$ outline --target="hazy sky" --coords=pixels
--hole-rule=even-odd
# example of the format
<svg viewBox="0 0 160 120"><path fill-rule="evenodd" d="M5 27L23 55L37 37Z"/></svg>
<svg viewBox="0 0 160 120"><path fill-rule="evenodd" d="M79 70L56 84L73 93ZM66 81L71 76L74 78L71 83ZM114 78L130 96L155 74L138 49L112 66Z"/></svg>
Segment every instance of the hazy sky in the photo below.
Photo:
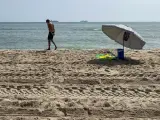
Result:
<svg viewBox="0 0 160 120"><path fill-rule="evenodd" d="M0 0L0 22L40 22L45 21L46 18L49 18L53 20L66 21L76 21L85 20L98 22L99 21L153 21L160 21L160 0Z"/></svg>

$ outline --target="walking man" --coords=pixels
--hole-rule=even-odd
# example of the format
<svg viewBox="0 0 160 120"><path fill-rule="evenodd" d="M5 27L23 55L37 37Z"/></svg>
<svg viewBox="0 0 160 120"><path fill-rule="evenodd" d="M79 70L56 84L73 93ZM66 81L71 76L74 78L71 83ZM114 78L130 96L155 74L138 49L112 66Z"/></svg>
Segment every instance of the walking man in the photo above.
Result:
<svg viewBox="0 0 160 120"><path fill-rule="evenodd" d="M54 44L55 48L56 51L57 47L54 41L53 42L53 38L55 34L54 23L53 25L49 19L46 20L46 21L48 28L49 32L48 37L48 49L46 50L50 50L51 42Z"/></svg>

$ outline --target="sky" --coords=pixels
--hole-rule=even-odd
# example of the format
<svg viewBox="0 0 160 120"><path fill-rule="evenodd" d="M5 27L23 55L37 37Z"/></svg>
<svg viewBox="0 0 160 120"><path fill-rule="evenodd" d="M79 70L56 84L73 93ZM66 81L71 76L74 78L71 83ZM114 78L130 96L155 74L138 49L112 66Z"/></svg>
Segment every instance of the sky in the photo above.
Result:
<svg viewBox="0 0 160 120"><path fill-rule="evenodd" d="M152 21L150 22L156 21L160 21L160 0L0 0L0 22L42 22L46 20L47 18L53 20L57 20L61 22L78 22L82 20L87 20L90 22L120 22L118 21L127 22L137 22L141 21L145 22Z"/></svg>

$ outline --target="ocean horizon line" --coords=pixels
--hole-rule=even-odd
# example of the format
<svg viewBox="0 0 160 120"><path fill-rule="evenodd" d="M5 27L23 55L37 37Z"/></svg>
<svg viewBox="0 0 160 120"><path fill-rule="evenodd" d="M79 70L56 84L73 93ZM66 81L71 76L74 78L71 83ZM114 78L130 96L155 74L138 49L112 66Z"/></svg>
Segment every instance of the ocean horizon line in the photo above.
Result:
<svg viewBox="0 0 160 120"><path fill-rule="evenodd" d="M160 21L98 21L100 22L94 21L96 22L92 21L82 22L78 21L80 22L74 21L59 21L54 23L160 23ZM45 23L45 21L43 22L38 22L32 21L34 22L28 21L23 21L17 22L19 21L14 22L16 21L11 22L13 21L8 22L0 21L0 23ZM52 22L54 22L53 20Z"/></svg>

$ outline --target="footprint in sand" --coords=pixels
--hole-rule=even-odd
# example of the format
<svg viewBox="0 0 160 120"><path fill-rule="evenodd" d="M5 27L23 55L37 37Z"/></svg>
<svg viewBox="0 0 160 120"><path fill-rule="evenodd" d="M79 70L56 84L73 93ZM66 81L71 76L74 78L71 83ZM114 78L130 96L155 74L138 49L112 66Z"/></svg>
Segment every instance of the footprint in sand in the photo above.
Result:
<svg viewBox="0 0 160 120"><path fill-rule="evenodd" d="M112 70L107 68L106 67L105 72L107 72L108 75L115 75L119 74L119 72L115 70Z"/></svg>
<svg viewBox="0 0 160 120"><path fill-rule="evenodd" d="M106 68L102 68L97 71L101 73L101 74L108 75L115 75L119 74L119 71L110 69L111 68L108 68L104 69Z"/></svg>
<svg viewBox="0 0 160 120"><path fill-rule="evenodd" d="M59 77L59 82L62 83L64 82L64 77L60 76Z"/></svg>

